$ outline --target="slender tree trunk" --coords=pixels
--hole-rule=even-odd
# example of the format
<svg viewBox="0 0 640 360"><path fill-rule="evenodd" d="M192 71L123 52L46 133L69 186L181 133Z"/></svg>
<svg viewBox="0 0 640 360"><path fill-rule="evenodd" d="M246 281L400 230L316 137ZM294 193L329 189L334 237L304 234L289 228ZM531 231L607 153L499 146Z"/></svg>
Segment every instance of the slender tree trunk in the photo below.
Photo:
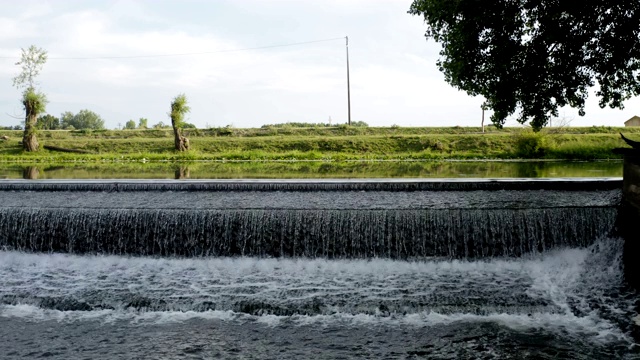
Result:
<svg viewBox="0 0 640 360"><path fill-rule="evenodd" d="M39 144L37 140L36 134L37 114L34 110L34 106L27 101L25 104L26 117L25 122L25 127L22 144L23 143L23 150L30 152L39 151Z"/></svg>

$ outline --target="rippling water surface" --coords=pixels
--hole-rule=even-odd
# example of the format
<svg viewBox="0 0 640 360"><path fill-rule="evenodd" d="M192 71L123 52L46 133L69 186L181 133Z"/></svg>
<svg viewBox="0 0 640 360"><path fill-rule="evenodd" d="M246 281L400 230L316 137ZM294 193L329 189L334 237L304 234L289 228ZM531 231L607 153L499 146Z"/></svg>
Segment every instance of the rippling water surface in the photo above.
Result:
<svg viewBox="0 0 640 360"><path fill-rule="evenodd" d="M606 237L588 248L556 250L520 258L489 258L474 260L441 260L400 261L380 259L356 260L241 258L202 258L194 259L43 254L0 251L0 340L0 352L6 359L46 357L56 359L87 358L291 358L325 358L534 359L639 359L634 333L636 295L625 288L621 265L622 241Z"/></svg>

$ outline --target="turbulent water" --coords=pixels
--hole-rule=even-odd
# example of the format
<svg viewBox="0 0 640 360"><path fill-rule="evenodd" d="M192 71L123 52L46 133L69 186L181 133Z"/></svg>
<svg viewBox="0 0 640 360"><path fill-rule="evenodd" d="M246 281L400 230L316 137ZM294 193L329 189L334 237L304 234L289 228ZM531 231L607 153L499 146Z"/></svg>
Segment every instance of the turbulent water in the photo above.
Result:
<svg viewBox="0 0 640 360"><path fill-rule="evenodd" d="M637 305L639 296L624 284L623 241L614 237L620 201L619 181L422 182L418 181L324 182L76 182L0 182L0 359L28 358L79 359L239 358L243 359L368 358L485 359L640 359Z"/></svg>
<svg viewBox="0 0 640 360"><path fill-rule="evenodd" d="M256 358L300 358L561 359L638 359L638 346L633 338L635 295L624 288L621 260L622 241L606 237L588 248L560 249L519 259L494 258L471 261L445 260L400 261L379 259L359 260L226 258L179 259L0 252L0 350L4 358Z"/></svg>

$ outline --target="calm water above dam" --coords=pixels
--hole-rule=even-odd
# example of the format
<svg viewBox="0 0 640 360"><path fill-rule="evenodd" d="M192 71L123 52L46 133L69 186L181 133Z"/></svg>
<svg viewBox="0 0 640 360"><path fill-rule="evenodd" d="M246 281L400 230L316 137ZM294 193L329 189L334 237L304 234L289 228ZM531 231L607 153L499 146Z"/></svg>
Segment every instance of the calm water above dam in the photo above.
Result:
<svg viewBox="0 0 640 360"><path fill-rule="evenodd" d="M575 162L557 161L407 161L403 162L385 161L366 161L334 162L312 161L257 162L198 162L192 163L146 162L74 163L21 165L8 163L0 165L0 179L197 179L225 179L340 178L551 178L574 177L622 177L622 160Z"/></svg>
<svg viewBox="0 0 640 360"><path fill-rule="evenodd" d="M3 358L102 359L150 358L229 359L373 358L432 359L638 359L637 294L624 284L621 240L615 236L616 207L620 200L620 180L498 181L234 181L159 181L75 182L18 180L0 182L0 349Z"/></svg>

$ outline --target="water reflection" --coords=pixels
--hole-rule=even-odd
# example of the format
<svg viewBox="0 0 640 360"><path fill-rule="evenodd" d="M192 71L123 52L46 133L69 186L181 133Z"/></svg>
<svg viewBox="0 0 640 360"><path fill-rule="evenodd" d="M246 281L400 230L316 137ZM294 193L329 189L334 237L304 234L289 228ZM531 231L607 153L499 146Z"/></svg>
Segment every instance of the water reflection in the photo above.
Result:
<svg viewBox="0 0 640 360"><path fill-rule="evenodd" d="M188 166L178 166L175 172L175 178L176 180L185 179L190 179L190 170Z"/></svg>
<svg viewBox="0 0 640 360"><path fill-rule="evenodd" d="M39 178L40 172L38 168L34 166L26 166L28 167L24 167L22 171L22 175L23 179L28 179L32 180L37 179Z"/></svg>
<svg viewBox="0 0 640 360"><path fill-rule="evenodd" d="M233 179L252 178L259 179L282 178L543 178L566 177L622 177L622 161L570 162L503 162L495 161L401 162L302 162L241 162L149 163L133 162L129 163L11 164L0 164L0 179L184 179Z"/></svg>

